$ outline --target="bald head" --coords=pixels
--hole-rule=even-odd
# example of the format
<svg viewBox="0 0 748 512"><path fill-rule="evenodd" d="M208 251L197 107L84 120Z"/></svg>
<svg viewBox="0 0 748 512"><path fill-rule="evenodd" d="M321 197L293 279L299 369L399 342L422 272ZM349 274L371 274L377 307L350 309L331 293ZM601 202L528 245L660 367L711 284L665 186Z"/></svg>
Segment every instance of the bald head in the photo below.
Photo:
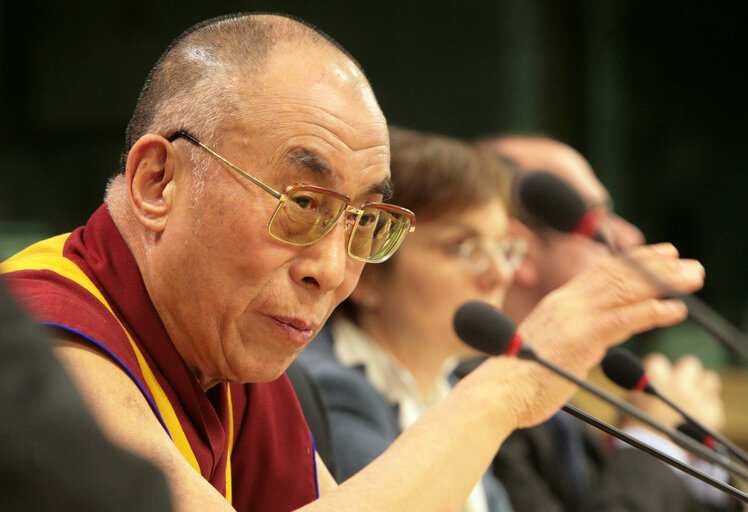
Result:
<svg viewBox="0 0 748 512"><path fill-rule="evenodd" d="M581 196L588 205L607 205L611 202L608 192L596 177L590 165L584 157L573 148L561 142L543 137L519 136L509 136L496 139L490 143L490 147L499 154L515 163L521 172L544 171L552 173L570 184Z"/></svg>
<svg viewBox="0 0 748 512"><path fill-rule="evenodd" d="M128 131L125 173L112 179L106 201L113 219L133 255L151 299L179 353L205 390L220 381L255 382L275 380L324 322L334 308L353 290L364 263L348 256L345 223L334 224L328 234L310 246L294 244L272 236L269 227L279 207L280 191L294 184L328 188L350 197L352 203L381 202L390 179L387 124L361 68L327 37L304 24L282 16L240 15L209 21L186 32L165 53L149 76ZM190 137L171 137L177 131L185 131ZM301 328L279 329L279 323Z"/></svg>
<svg viewBox="0 0 748 512"><path fill-rule="evenodd" d="M149 73L126 131L126 138L119 171L108 183L105 200L113 217L129 244L138 237L140 227L131 214L134 207L128 196L133 192L126 176L140 164L141 153L133 154L139 143L156 135L162 145L177 131L185 131L216 150L221 149L225 140L242 136L249 147L258 148L257 136L277 136L286 118L292 113L302 110L309 114L311 125L323 123L322 117L336 114L353 116L352 121L340 123L353 127L356 121L373 121L386 138L386 123L366 77L358 64L344 49L328 36L305 22L284 15L266 14L234 14L208 20L191 27L174 40L161 56ZM184 152L190 164L192 202L196 204L202 198L206 185L205 177L211 162L209 153L189 144ZM152 241L151 229L145 229L145 245ZM274 154L271 148L258 153L267 156ZM321 104L328 101L333 104L325 109ZM321 91L328 93L324 100L320 97ZM356 127L362 133L368 128Z"/></svg>
<svg viewBox="0 0 748 512"><path fill-rule="evenodd" d="M536 171L550 172L568 183L582 198L589 207L603 207L610 210L612 201L607 190L598 179L587 160L575 149L559 141L541 136L507 136L491 140L484 143L499 155L513 162L521 174ZM642 233L634 226L612 213L609 217L608 228L618 247L623 249L642 244L644 240Z"/></svg>
<svg viewBox="0 0 748 512"><path fill-rule="evenodd" d="M303 22L283 15L235 14L208 20L190 28L172 42L148 75L127 129L125 145L119 172L124 173L128 151L138 139L147 133L154 133L166 136L178 130L187 128L199 134L205 142L217 143L220 136L220 128L229 118L248 115L246 106L273 56L286 53L278 50L298 49L298 53L322 51L335 55L353 67L363 76L359 66L346 51L327 35Z"/></svg>
<svg viewBox="0 0 748 512"><path fill-rule="evenodd" d="M625 249L643 243L643 236L637 228L610 211L610 195L595 175L589 163L578 151L559 141L540 136L513 135L483 141L483 145L489 148L501 157L514 163L517 171L521 174L537 171L548 172L566 181L582 198L589 207L601 206L608 210L604 227L619 248ZM521 321L529 311L533 309L544 296L557 288L609 253L607 247L584 237L555 232L547 229L538 230L534 235L518 224L515 228L530 239L530 247L526 261L515 275L515 279L505 302L506 312L516 321ZM531 222L527 219L520 218L524 222Z"/></svg>

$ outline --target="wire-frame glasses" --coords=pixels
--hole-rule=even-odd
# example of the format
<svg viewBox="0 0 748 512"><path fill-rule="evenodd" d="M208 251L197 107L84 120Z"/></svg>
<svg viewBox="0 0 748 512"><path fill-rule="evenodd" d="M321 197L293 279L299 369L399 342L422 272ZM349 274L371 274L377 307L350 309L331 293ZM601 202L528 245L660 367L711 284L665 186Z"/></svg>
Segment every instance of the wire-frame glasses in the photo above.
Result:
<svg viewBox="0 0 748 512"><path fill-rule="evenodd" d="M277 191L238 167L205 145L197 138L184 131L177 131L167 140L172 141L182 137L204 149L235 171L276 198L279 202L268 224L269 233L276 239L293 245L304 246L316 243L330 231L341 216L345 214L346 228L349 232L347 248L348 254L356 260L372 263L379 263L388 259L398 248L407 233L415 230L415 215L410 210L386 203L366 202L358 208L351 205L350 197L346 194L327 188L304 184L294 184L285 188L283 192Z"/></svg>

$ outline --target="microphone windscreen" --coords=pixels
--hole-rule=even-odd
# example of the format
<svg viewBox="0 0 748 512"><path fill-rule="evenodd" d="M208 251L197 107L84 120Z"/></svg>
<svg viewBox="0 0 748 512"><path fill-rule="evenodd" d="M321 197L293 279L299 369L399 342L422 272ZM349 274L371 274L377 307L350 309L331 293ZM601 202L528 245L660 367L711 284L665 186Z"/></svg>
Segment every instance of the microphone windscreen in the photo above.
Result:
<svg viewBox="0 0 748 512"><path fill-rule="evenodd" d="M515 325L506 315L489 304L478 301L471 301L460 306L453 318L454 329L458 336L468 345L482 352L492 355L499 355L505 353L515 332Z"/></svg>
<svg viewBox="0 0 748 512"><path fill-rule="evenodd" d="M645 371L643 366L637 357L629 351L620 347L615 347L608 351L602 362L602 369L605 375L612 381L627 390L637 389L642 386L642 380L645 376Z"/></svg>
<svg viewBox="0 0 748 512"><path fill-rule="evenodd" d="M527 213L546 226L565 233L570 233L575 231L585 215L587 208L583 200L570 185L560 178L548 172L542 171L536 171L526 175L520 182L518 193L521 205Z"/></svg>
<svg viewBox="0 0 748 512"><path fill-rule="evenodd" d="M684 434L701 443L704 443L709 437L708 433L698 426L692 423L687 421L682 423L677 426L677 430Z"/></svg>

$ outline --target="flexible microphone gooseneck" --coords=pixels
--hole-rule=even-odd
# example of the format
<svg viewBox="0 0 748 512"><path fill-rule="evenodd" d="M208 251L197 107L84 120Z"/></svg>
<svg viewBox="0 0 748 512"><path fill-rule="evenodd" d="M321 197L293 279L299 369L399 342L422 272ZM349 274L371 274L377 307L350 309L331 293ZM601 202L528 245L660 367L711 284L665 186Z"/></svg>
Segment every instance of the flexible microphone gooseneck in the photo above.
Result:
<svg viewBox="0 0 748 512"><path fill-rule="evenodd" d="M574 233L594 240L607 245L608 242L599 229L604 217L604 210L596 208L589 209L579 195L562 179L551 173L543 171L535 171L528 174L522 179L518 190L520 206L532 217L543 225L564 233Z"/></svg>
<svg viewBox="0 0 748 512"><path fill-rule="evenodd" d="M661 291L665 296L683 301L687 307L691 319L718 339L730 351L742 358L748 360L748 339L745 334L695 295L680 294L671 289L656 276L620 251L616 245L600 228L604 218L600 209L596 208L588 209L583 200L569 184L551 173L543 171L536 171L526 175L520 183L518 193L520 203L529 215L546 226L565 233L575 233L605 244L613 254L620 254L627 263Z"/></svg>
<svg viewBox="0 0 748 512"><path fill-rule="evenodd" d="M728 484L722 481L672 457L603 421L596 418L570 404L566 404L562 408L563 411L614 437L615 437L635 448L640 450L693 477L744 502L748 499L748 495Z"/></svg>
<svg viewBox="0 0 748 512"><path fill-rule="evenodd" d="M723 449L724 446L719 445L717 441L705 431L692 423L684 422L676 427L677 430L694 439L709 448L714 450Z"/></svg>
<svg viewBox="0 0 748 512"><path fill-rule="evenodd" d="M604 373L610 380L624 389L641 391L658 398L682 416L686 422L678 428L678 430L710 448L714 449L713 441L717 441L721 445L733 456L740 460L744 465L748 463L748 456L743 450L727 439L705 427L675 403L660 393L651 382L640 360L631 352L621 347L615 347L608 351L602 362L602 369Z"/></svg>
<svg viewBox="0 0 748 512"><path fill-rule="evenodd" d="M491 355L516 355L521 358L534 361L563 377L601 399L667 436L677 445L711 462L724 468L731 473L745 479L748 475L748 471L731 463L729 459L708 449L682 433L661 425L634 407L599 388L590 384L555 364L535 354L530 345L519 336L512 321L502 313L489 304L478 301L464 303L455 313L453 321L455 331L462 340L472 347ZM735 489L729 493L744 502L748 503L748 495Z"/></svg>

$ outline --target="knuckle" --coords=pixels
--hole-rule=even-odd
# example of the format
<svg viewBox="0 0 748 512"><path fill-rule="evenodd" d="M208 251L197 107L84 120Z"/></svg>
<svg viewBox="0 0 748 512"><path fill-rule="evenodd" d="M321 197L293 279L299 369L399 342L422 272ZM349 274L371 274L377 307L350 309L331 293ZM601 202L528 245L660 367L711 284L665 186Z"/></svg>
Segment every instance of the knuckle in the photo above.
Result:
<svg viewBox="0 0 748 512"><path fill-rule="evenodd" d="M711 370L707 370L704 376L705 386L713 390L718 393L721 391L722 384L721 377L715 372Z"/></svg>
<svg viewBox="0 0 748 512"><path fill-rule="evenodd" d="M674 317L674 311L672 305L666 301L655 298L651 298L646 301L650 315L651 327L662 327L672 325L677 320Z"/></svg>
<svg viewBox="0 0 748 512"><path fill-rule="evenodd" d="M647 370L654 369L659 369L669 367L670 363L667 357L663 354L659 352L652 352L645 357L643 361L644 366Z"/></svg>
<svg viewBox="0 0 748 512"><path fill-rule="evenodd" d="M636 295L631 285L631 281L624 276L622 271L620 271L609 273L606 290L612 303L617 304L626 304L631 302L635 299Z"/></svg>
<svg viewBox="0 0 748 512"><path fill-rule="evenodd" d="M601 334L606 337L614 336L619 333L626 337L628 329L624 329L629 325L629 317L623 308L615 308L605 312L607 313L598 317L599 325Z"/></svg>
<svg viewBox="0 0 748 512"><path fill-rule="evenodd" d="M691 354L686 354L679 359L677 365L679 371L686 372L700 373L703 369L703 366L699 358Z"/></svg>

